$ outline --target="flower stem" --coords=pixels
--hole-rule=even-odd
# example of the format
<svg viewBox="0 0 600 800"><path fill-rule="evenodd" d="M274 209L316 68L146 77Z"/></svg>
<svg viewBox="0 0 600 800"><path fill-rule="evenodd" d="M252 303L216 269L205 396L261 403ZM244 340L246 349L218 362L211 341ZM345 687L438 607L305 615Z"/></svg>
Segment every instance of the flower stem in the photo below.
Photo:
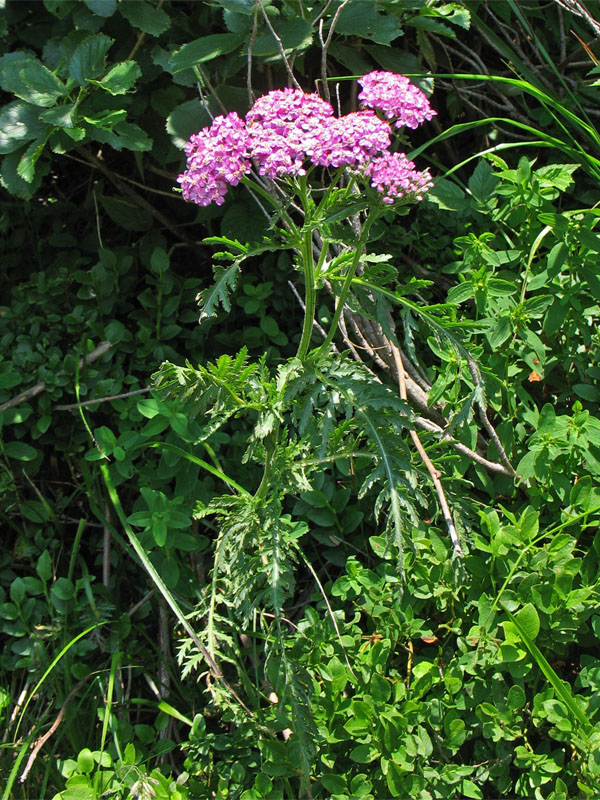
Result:
<svg viewBox="0 0 600 800"><path fill-rule="evenodd" d="M329 331L325 340L318 350L320 356L326 355L334 338L345 303L362 254L363 248L368 239L368 235L371 227L378 215L379 210L371 210L367 216L362 228L361 234L356 244L354 254L340 292Z"/></svg>
<svg viewBox="0 0 600 800"><path fill-rule="evenodd" d="M312 334L316 304L315 271L313 253L313 228L311 222L314 211L314 206L307 190L307 179L305 175L298 180L298 195L302 204L304 215L304 228L302 235L300 250L300 256L304 273L305 293L304 321L301 338L296 356L299 360L304 360L308 351Z"/></svg>
<svg viewBox="0 0 600 800"><path fill-rule="evenodd" d="M303 328L300 342L297 353L297 358L303 361L308 351L312 334L316 304L316 293L314 265L312 247L312 231L308 230L303 233L302 238L301 256L303 264L305 283L305 303Z"/></svg>

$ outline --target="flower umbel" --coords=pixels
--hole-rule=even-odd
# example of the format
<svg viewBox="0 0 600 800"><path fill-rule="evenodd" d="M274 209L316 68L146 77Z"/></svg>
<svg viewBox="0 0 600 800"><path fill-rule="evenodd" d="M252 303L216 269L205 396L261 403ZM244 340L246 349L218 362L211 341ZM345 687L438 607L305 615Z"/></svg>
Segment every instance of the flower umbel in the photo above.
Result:
<svg viewBox="0 0 600 800"><path fill-rule="evenodd" d="M371 179L371 186L384 195L381 201L389 205L408 195L412 195L418 201L422 200L425 193L434 185L430 175L427 171L421 172L415 169L414 163L408 159L404 153L385 153L385 154L369 162L364 170L364 175Z"/></svg>
<svg viewBox="0 0 600 800"><path fill-rule="evenodd" d="M380 119L371 111L362 111L348 114L339 118L330 118L325 121L312 151L308 153L313 164L324 166L357 166L363 164L371 157L383 152L389 148L391 130L388 123Z"/></svg>
<svg viewBox="0 0 600 800"><path fill-rule="evenodd" d="M364 106L382 111L388 119L395 119L394 127L399 128L405 125L411 129L415 129L426 120L431 120L437 112L431 109L428 99L422 91L415 86L404 76L384 71L374 71L357 80L362 87L362 91L358 94L358 99Z"/></svg>
<svg viewBox="0 0 600 800"><path fill-rule="evenodd" d="M320 139L323 130L334 114L332 106L316 94L307 94L299 90L287 88L270 92L257 100L246 116L246 125L250 140L251 154L257 163L259 174L273 178L284 175L306 175L304 164L308 153L312 151Z"/></svg>
<svg viewBox="0 0 600 800"><path fill-rule="evenodd" d="M214 202L218 205L222 205L229 185L236 186L242 176L250 172L251 166L248 149L249 139L244 123L234 111L226 116L217 116L211 126L192 136L185 146L187 158L187 170L176 179L182 185L182 193L185 200L205 207Z"/></svg>

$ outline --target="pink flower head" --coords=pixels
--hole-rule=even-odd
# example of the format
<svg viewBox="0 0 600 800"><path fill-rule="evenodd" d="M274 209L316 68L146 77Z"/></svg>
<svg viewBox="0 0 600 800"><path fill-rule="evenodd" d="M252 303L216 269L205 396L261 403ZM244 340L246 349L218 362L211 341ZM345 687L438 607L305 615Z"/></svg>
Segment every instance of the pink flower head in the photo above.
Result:
<svg viewBox="0 0 600 800"><path fill-rule="evenodd" d="M299 90L287 88L270 92L257 100L246 116L246 125L250 140L250 151L258 166L259 174L274 178L280 175L304 175L306 171L303 165L308 153L312 152L321 135L323 126L333 115L333 107L316 94L307 94Z"/></svg>
<svg viewBox="0 0 600 800"><path fill-rule="evenodd" d="M359 166L369 158L387 150L390 144L390 127L388 123L378 118L373 111L361 111L348 114L339 118L333 117L323 121L321 130L312 150L308 155L314 164L322 166Z"/></svg>
<svg viewBox="0 0 600 800"><path fill-rule="evenodd" d="M398 129L404 125L414 130L426 120L430 120L437 112L432 109L425 94L415 86L404 76L384 71L374 71L357 80L363 89L358 96L359 101L365 106L381 110L388 119L396 119L394 126Z"/></svg>
<svg viewBox="0 0 600 800"><path fill-rule="evenodd" d="M243 175L249 173L251 169L249 154L249 139L244 123L234 111L226 116L217 116L210 127L203 129L192 136L185 146L187 161L187 170L176 178L182 187L183 198L202 206L207 206L213 202L221 206L229 186L236 186Z"/></svg>
<svg viewBox="0 0 600 800"><path fill-rule="evenodd" d="M387 204L392 204L397 200L412 194L416 200L422 200L425 193L433 186L433 182L428 171L421 172L416 170L413 162L409 160L404 153L387 153L374 159L368 163L363 172L365 176L371 179L371 186L384 195L381 201Z"/></svg>

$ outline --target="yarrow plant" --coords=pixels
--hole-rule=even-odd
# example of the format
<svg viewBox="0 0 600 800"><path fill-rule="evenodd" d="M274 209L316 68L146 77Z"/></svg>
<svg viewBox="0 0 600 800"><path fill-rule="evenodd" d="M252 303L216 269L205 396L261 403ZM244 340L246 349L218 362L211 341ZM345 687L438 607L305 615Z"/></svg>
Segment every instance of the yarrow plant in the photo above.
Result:
<svg viewBox="0 0 600 800"><path fill-rule="evenodd" d="M272 91L257 99L243 120L235 113L217 117L209 127L192 136L186 146L187 170L178 177L184 199L202 206L223 203L229 187L244 183L273 207L285 226L279 232L298 256L298 265L304 273L306 297L304 326L298 352L302 360L307 354L313 327L317 285L321 285L335 259L328 259L329 239L324 220L329 206L334 202L339 219L352 218L353 233L360 227L361 233L345 276L330 329L322 348L323 353L329 348L371 227L376 218L388 208L419 201L433 184L428 171L420 172L404 153L394 150L393 133L404 125L413 129L436 114L424 93L403 76L376 70L360 79L362 109L337 117L331 104L317 95L290 88ZM291 202L293 208L302 207L303 219L299 220L288 210ZM357 203L367 213L361 221L356 215ZM314 260L316 241L321 250L315 267ZM315 205L314 194L318 189L321 193L319 203ZM339 206L349 209L345 217Z"/></svg>

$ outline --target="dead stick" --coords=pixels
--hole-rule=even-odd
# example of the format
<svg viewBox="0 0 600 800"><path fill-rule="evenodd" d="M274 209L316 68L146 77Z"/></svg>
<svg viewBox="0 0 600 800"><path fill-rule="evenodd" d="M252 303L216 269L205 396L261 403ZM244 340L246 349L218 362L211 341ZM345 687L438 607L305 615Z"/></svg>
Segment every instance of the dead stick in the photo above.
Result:
<svg viewBox="0 0 600 800"><path fill-rule="evenodd" d="M463 553L443 487L440 480L440 474L431 461L424 448L416 431L411 429L409 432L415 446L432 479L445 520L452 543L455 556L462 557ZM403 363L397 347L391 342L389 344L393 354L399 381L399 386L401 399L407 402L406 379Z"/></svg>

